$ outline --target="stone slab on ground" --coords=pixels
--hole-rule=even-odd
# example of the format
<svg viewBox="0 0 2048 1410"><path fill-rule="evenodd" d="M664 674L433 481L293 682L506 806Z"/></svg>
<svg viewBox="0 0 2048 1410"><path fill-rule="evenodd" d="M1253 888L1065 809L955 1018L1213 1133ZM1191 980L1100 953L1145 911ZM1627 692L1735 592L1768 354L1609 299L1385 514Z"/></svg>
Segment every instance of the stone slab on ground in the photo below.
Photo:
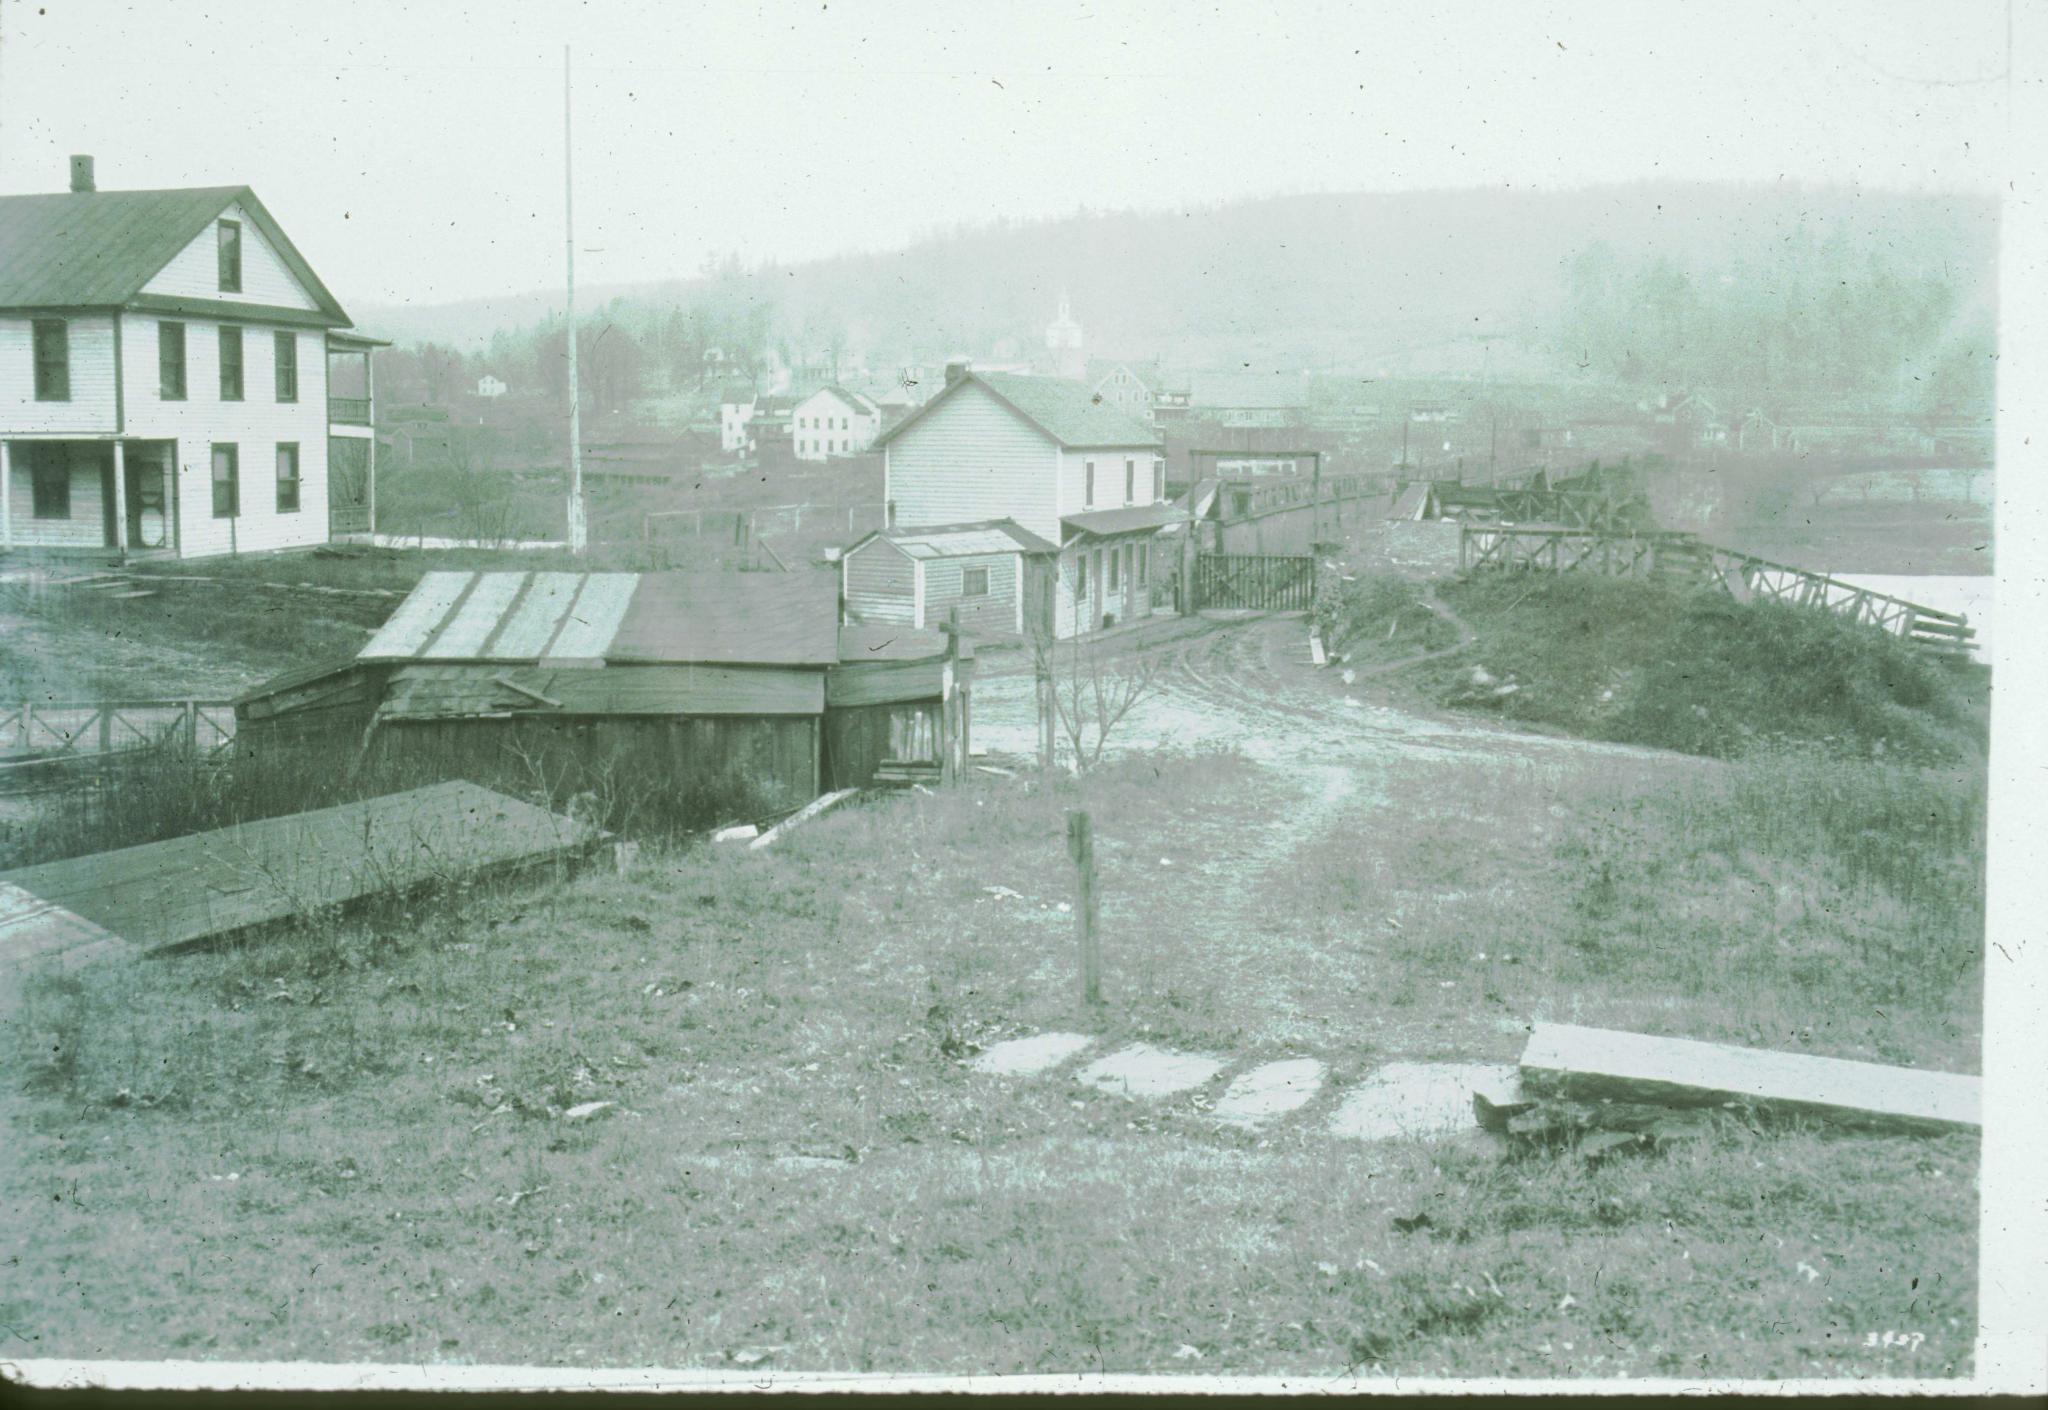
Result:
<svg viewBox="0 0 2048 1410"><path fill-rule="evenodd" d="M1086 1035L1058 1032L1050 1032L994 1044L974 1058L969 1065L975 1072L1005 1076L1029 1076L1046 1072L1088 1047L1094 1040Z"/></svg>
<svg viewBox="0 0 2048 1410"><path fill-rule="evenodd" d="M1326 1068L1319 1060L1304 1058L1270 1062L1251 1069L1233 1080L1211 1112L1218 1120L1249 1125L1296 1110L1314 1098L1323 1085Z"/></svg>
<svg viewBox="0 0 2048 1410"><path fill-rule="evenodd" d="M1209 1055L1180 1052L1138 1042L1110 1054L1089 1065L1077 1075L1081 1082L1113 1093L1139 1099L1163 1097L1197 1087L1222 1072L1227 1062Z"/></svg>
<svg viewBox="0 0 2048 1410"><path fill-rule="evenodd" d="M1389 1139L1405 1136L1437 1137L1476 1127L1472 1097L1476 1091L1504 1101L1517 1090L1518 1070L1512 1063L1390 1063L1371 1074L1349 1093L1331 1117L1329 1130L1335 1136L1365 1140Z"/></svg>

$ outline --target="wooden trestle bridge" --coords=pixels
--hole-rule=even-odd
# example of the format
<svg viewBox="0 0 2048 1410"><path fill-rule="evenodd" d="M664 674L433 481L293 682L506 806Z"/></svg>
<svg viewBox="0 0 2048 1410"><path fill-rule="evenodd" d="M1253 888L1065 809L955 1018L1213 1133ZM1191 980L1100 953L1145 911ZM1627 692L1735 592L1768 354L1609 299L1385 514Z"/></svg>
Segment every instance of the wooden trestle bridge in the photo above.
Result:
<svg viewBox="0 0 2048 1410"><path fill-rule="evenodd" d="M1959 657L1970 652L1975 632L1964 615L1928 607L1816 573L1710 545L1691 533L1649 530L1622 532L1559 525L1466 523L1460 533L1460 571L1467 573L1484 571L1593 572L1613 576L1684 582L1725 591L1739 601L1766 600L1825 610L1900 637L1927 651Z"/></svg>

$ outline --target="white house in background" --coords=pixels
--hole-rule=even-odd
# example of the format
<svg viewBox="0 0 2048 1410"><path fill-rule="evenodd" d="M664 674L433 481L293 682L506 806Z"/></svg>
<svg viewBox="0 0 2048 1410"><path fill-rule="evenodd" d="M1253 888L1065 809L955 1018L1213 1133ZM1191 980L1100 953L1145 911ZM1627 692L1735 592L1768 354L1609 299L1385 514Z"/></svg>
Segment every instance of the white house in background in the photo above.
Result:
<svg viewBox="0 0 2048 1410"><path fill-rule="evenodd" d="M751 438L749 429L756 411L757 399L753 388L743 384L730 384L722 390L719 408L720 447L727 453L738 453L747 449Z"/></svg>
<svg viewBox="0 0 2048 1410"><path fill-rule="evenodd" d="M882 429L882 409L868 397L835 384L827 384L796 402L791 414L790 434L797 460L822 461L831 457L867 452Z"/></svg>
<svg viewBox="0 0 2048 1410"><path fill-rule="evenodd" d="M248 186L100 193L89 157L73 157L68 193L0 197L0 548L149 551L188 557L319 544L330 538L330 436L350 441L365 469L372 452L368 352L378 341L343 333L351 321ZM330 408L330 351L344 365L363 359L362 382Z"/></svg>
<svg viewBox="0 0 2048 1410"><path fill-rule="evenodd" d="M1062 638L1146 615L1169 600L1163 581L1171 573L1184 513L1166 500L1164 460L1157 432L1096 401L1087 386L1059 379L973 370L957 364L947 368L946 385L914 414L882 434L875 443L884 451L885 498L890 529L984 524L1003 519L1058 548L1050 614L1053 633Z"/></svg>
<svg viewBox="0 0 2048 1410"><path fill-rule="evenodd" d="M509 390L508 383L492 374L488 373L479 378L476 387L476 395L482 398L494 399L504 396Z"/></svg>

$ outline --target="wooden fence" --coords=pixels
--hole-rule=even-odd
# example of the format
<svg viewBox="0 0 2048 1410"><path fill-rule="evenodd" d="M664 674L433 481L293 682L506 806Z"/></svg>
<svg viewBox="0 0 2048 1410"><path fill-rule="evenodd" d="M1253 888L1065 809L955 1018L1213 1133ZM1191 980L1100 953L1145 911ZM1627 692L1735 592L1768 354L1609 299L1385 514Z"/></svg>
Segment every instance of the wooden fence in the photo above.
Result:
<svg viewBox="0 0 2048 1410"><path fill-rule="evenodd" d="M1918 604L1820 574L1706 544L1690 533L1663 531L1614 534L1560 527L1466 526L1460 530L1460 571L1578 571L1686 582L1727 592L1740 601L1767 600L1827 611L1901 637L1922 648L1945 654L1967 654L1975 636L1966 616Z"/></svg>
<svg viewBox="0 0 2048 1410"><path fill-rule="evenodd" d="M1310 556L1200 554L1196 557L1193 581L1194 607L1289 611L1307 611L1313 606L1315 580L1314 559Z"/></svg>
<svg viewBox="0 0 2048 1410"><path fill-rule="evenodd" d="M173 701L23 703L17 706L0 706L0 758L43 758L111 752L169 743L201 755L229 748L236 733L232 701L194 700Z"/></svg>

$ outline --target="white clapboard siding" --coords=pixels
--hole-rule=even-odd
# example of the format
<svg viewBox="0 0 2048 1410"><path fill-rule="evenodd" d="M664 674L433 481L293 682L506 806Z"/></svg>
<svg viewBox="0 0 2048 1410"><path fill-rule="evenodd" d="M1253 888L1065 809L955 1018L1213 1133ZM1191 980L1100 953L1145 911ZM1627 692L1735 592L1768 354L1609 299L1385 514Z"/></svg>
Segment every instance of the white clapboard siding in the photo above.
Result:
<svg viewBox="0 0 2048 1410"><path fill-rule="evenodd" d="M178 444L178 519L181 556L188 558L319 544L328 540L327 360L323 330L247 325L243 328L243 401L220 400L218 323L185 319L186 399L166 401L161 395L158 318L130 313L122 315L122 355L127 438L138 440L175 440ZM238 446L241 478L240 513L234 522L212 516L211 449L215 442ZM287 442L299 446L300 509L281 513L276 502L276 447ZM290 331L297 347L298 395L295 402L277 401L274 332Z"/></svg>
<svg viewBox="0 0 2048 1410"><path fill-rule="evenodd" d="M9 506L12 543L21 547L97 548L106 546L104 479L98 463L86 455L72 455L69 509L67 518L33 518L33 478L29 443L15 441L10 450ZM90 444L68 443L82 451L100 449Z"/></svg>
<svg viewBox="0 0 2048 1410"><path fill-rule="evenodd" d="M1057 470L1057 449L1052 439L975 383L958 390L886 445L887 497L895 505L895 523L911 527L1011 518L1033 533L1057 542L1059 530L1054 480Z"/></svg>
<svg viewBox="0 0 2048 1410"><path fill-rule="evenodd" d="M896 547L883 539L874 539L842 559L843 591L849 620L914 625L916 564Z"/></svg>
<svg viewBox="0 0 2048 1410"><path fill-rule="evenodd" d="M318 306L238 204L223 211L223 218L241 221L241 290L233 293L219 289L218 246L218 221L212 223L144 286L144 293L172 297L212 299L311 310Z"/></svg>
<svg viewBox="0 0 2048 1410"><path fill-rule="evenodd" d="M923 627L945 624L950 610L958 607L960 626L970 631L1010 633L1016 631L1018 576L1017 565L1020 553L925 560L922 566L925 578ZM987 571L988 594L970 599L961 596L965 572L972 567Z"/></svg>
<svg viewBox="0 0 2048 1410"><path fill-rule="evenodd" d="M1158 451L1152 446L1060 451L1060 514L1066 515L1156 502L1153 493L1153 463ZM1092 462L1096 468L1095 496L1091 504L1087 497L1087 465ZM1136 463L1132 495L1126 498L1126 461Z"/></svg>
<svg viewBox="0 0 2048 1410"><path fill-rule="evenodd" d="M0 318L0 435L67 433L111 434L116 426L114 331L112 315L69 317L69 399L62 401L35 400L32 319L23 315Z"/></svg>

